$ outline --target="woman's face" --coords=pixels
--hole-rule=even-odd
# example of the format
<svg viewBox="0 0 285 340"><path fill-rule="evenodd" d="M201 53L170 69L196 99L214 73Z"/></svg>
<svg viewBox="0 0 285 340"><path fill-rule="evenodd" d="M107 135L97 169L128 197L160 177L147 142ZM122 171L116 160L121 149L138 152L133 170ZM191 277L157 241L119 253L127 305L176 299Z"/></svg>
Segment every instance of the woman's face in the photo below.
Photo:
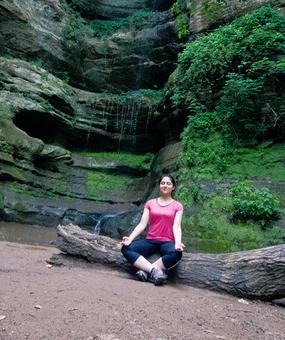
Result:
<svg viewBox="0 0 285 340"><path fill-rule="evenodd" d="M171 195L172 192L175 188L170 178L166 176L164 177L163 177L160 183L160 193L164 195Z"/></svg>

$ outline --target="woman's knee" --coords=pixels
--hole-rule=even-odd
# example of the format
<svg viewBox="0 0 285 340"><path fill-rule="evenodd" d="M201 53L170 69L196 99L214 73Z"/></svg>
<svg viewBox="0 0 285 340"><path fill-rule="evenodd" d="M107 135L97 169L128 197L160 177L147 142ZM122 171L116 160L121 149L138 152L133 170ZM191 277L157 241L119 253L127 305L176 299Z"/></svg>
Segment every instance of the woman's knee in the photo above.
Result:
<svg viewBox="0 0 285 340"><path fill-rule="evenodd" d="M162 258L163 263L166 268L169 269L175 266L179 263L182 258L182 252L180 252L175 250L170 252L169 252L165 255Z"/></svg>
<svg viewBox="0 0 285 340"><path fill-rule="evenodd" d="M123 245L121 249L121 253L125 256L129 251L129 246L127 246Z"/></svg>

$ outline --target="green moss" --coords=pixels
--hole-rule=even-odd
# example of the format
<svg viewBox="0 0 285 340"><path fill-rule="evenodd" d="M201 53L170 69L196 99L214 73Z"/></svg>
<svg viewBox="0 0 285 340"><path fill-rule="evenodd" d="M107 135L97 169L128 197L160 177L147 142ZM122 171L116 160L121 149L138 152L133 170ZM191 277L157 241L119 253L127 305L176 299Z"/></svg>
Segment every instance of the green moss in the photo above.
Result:
<svg viewBox="0 0 285 340"><path fill-rule="evenodd" d="M3 138L2 140L0 136L0 151L3 152L11 152L12 148Z"/></svg>
<svg viewBox="0 0 285 340"><path fill-rule="evenodd" d="M227 162L228 166L225 172L225 176L240 179L254 179L258 178L264 179L268 179L276 181L285 181L285 144L281 144L276 144L270 147L264 147L261 145L255 148L244 148L236 149L232 156L228 158Z"/></svg>
<svg viewBox="0 0 285 340"><path fill-rule="evenodd" d="M3 169L4 173L8 173L14 180L25 181L26 178L25 177L24 173L19 169L14 166L9 165L5 164L5 166L1 165L2 171Z"/></svg>
<svg viewBox="0 0 285 340"><path fill-rule="evenodd" d="M17 183L12 183L14 184L8 187L10 191L19 193L29 197L36 197L41 198L52 199L56 200L61 199L69 200L73 198L67 189L64 191L64 187L59 188L61 189L55 187L51 189L46 189L42 188L34 187L30 185ZM59 185L60 183L58 180L57 184Z"/></svg>
<svg viewBox="0 0 285 340"><path fill-rule="evenodd" d="M24 212L28 209L27 208L22 202L18 201L15 205L14 207L16 211L17 210L19 212Z"/></svg>
<svg viewBox="0 0 285 340"><path fill-rule="evenodd" d="M54 107L50 104L48 100L44 100L44 98L40 103L40 104L45 111L48 112L53 111L54 109Z"/></svg>
<svg viewBox="0 0 285 340"><path fill-rule="evenodd" d="M101 200L105 198L107 192L109 198L111 197L112 193L116 192L127 191L128 187L132 185L132 180L129 176L125 175L119 175L107 174L102 172L96 171L88 171L87 182L87 188L88 194L92 199Z"/></svg>
<svg viewBox="0 0 285 340"><path fill-rule="evenodd" d="M180 159L180 175L187 180L188 177L194 180L208 180L237 179L260 179L278 181L285 181L285 143L277 143L273 145L263 144L256 147L248 148L239 148L231 146L223 140L223 139L217 132L204 139L188 138L184 135L184 141L187 147L181 154Z"/></svg>
<svg viewBox="0 0 285 340"><path fill-rule="evenodd" d="M11 105L5 103L1 103L0 101L0 118L7 119L9 119L13 118L13 112L11 106Z"/></svg>
<svg viewBox="0 0 285 340"><path fill-rule="evenodd" d="M190 219L186 219L183 223L183 227L184 241L186 245L186 250L192 252L222 253L240 251L265 247L284 243L285 237L285 229L274 225L271 229L262 230L257 224L251 223L230 224L223 216L214 215L216 216L203 215L197 216ZM210 225L210 222L209 218L213 218L212 221L211 229L205 227ZM204 222L208 219L208 223Z"/></svg>
<svg viewBox="0 0 285 340"><path fill-rule="evenodd" d="M137 168L143 168L147 170L149 170L154 156L152 153L148 153L144 155L139 155L123 152L118 153L114 152L81 152L80 155L82 156L91 157L97 160L110 161L116 161L124 165Z"/></svg>
<svg viewBox="0 0 285 340"><path fill-rule="evenodd" d="M194 213L190 218L184 218L183 223L183 238L188 251L217 253L224 252L230 252L254 249L284 243L285 237L285 229L274 225L273 227L264 229L257 223L251 221L235 223L231 222L229 211L232 204L231 198L224 194L217 194L204 198L203 203L198 206L198 213Z"/></svg>
<svg viewBox="0 0 285 340"><path fill-rule="evenodd" d="M222 12L223 6L224 4L225 6L226 2L222 0L204 0L202 1L201 14L205 16L210 24L214 22L218 19L219 19Z"/></svg>
<svg viewBox="0 0 285 340"><path fill-rule="evenodd" d="M185 0L177 0L172 7L172 11L174 15L176 15L175 23L175 27L176 33L179 39L183 39L189 37L189 29L188 20L189 22L188 16L196 12L197 4L197 0L190 0L187 5ZM223 6L227 3L223 0L201 0L199 2L201 6L199 6L199 13L206 18L209 24L216 23L221 17Z"/></svg>
<svg viewBox="0 0 285 340"><path fill-rule="evenodd" d="M150 106L158 104L164 97L164 89L158 90L145 89L141 89L139 90L131 91L120 94L104 93L99 96L103 99L112 99L118 103L119 104L127 104L131 101L133 102L149 104Z"/></svg>

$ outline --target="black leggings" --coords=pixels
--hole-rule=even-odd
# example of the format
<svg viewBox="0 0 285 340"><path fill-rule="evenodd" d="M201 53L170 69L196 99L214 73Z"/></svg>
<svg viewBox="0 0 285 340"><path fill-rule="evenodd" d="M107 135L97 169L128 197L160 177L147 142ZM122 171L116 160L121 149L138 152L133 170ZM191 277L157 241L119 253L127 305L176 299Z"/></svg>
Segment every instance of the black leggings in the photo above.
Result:
<svg viewBox="0 0 285 340"><path fill-rule="evenodd" d="M175 250L175 246L174 242L168 241L161 241L146 239L142 239L140 240L136 240L132 242L129 246L123 246L121 250L125 258L133 265L140 256L142 256L146 258L156 253L161 254L163 263L166 269L169 269L173 267L181 260L182 256L182 252Z"/></svg>

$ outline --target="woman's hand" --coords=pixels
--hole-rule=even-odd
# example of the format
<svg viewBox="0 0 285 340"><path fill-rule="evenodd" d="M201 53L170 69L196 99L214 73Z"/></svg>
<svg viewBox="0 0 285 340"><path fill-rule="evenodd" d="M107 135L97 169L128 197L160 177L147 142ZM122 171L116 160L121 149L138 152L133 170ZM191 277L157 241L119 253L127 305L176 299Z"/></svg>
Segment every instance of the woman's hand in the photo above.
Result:
<svg viewBox="0 0 285 340"><path fill-rule="evenodd" d="M120 244L127 246L131 244L132 242L132 241L128 236L124 236L121 241Z"/></svg>
<svg viewBox="0 0 285 340"><path fill-rule="evenodd" d="M185 245L181 242L177 243L175 243L175 250L178 251L183 252L183 251L185 247Z"/></svg>

